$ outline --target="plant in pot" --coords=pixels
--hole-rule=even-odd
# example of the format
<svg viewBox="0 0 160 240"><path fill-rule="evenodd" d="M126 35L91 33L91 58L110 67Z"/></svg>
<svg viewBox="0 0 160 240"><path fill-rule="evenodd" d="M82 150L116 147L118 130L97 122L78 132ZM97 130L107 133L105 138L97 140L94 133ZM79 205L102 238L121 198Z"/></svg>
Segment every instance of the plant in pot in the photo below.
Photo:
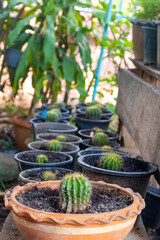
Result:
<svg viewBox="0 0 160 240"><path fill-rule="evenodd" d="M14 158L17 162L19 170L19 172L29 169L34 168L43 168L52 167L69 168L71 169L73 164L73 160L72 156L60 152L48 151L37 151L31 150L33 151L26 151L18 153L14 156Z"/></svg>
<svg viewBox="0 0 160 240"><path fill-rule="evenodd" d="M61 142L67 142L72 144L77 145L79 146L82 141L83 140L79 137L71 134L67 134L51 133L42 133L37 135L37 140L49 140L56 139L60 141Z"/></svg>
<svg viewBox="0 0 160 240"><path fill-rule="evenodd" d="M87 108L86 112L83 114L79 113L74 115L75 119L76 126L77 126L79 130L84 129L86 129L88 127L91 129L95 127L98 127L102 129L107 130L110 122L111 120L111 118L107 116L103 116L102 113L102 109L99 105L95 105Z"/></svg>
<svg viewBox="0 0 160 240"><path fill-rule="evenodd" d="M90 147L101 148L104 150L114 149L118 149L120 146L121 145L113 141L114 142L110 141L109 142L109 138L108 136L105 132L104 133L102 129L96 128L95 133L94 131L94 135L92 139L84 139L81 144L83 149Z"/></svg>
<svg viewBox="0 0 160 240"><path fill-rule="evenodd" d="M36 168L25 170L19 173L19 176L20 184L23 185L30 182L38 182L42 181L57 180L61 180L67 173L71 173L72 171L73 170L62 168L49 167L45 168L43 167L41 168Z"/></svg>
<svg viewBox="0 0 160 240"><path fill-rule="evenodd" d="M47 109L51 107L57 107L61 109L62 108L63 108L69 111L70 115L71 114L73 107L72 105L68 104L67 104L64 102L52 102L48 104L46 103L45 102L42 106L42 108L45 108L43 109L47 108Z"/></svg>
<svg viewBox="0 0 160 240"><path fill-rule="evenodd" d="M63 112L56 108L55 108L48 110L40 111L36 113L36 117L46 121L49 122L61 122L65 120L69 121L71 117L71 116L67 111L66 109L66 112ZM53 117L51 117L51 115L56 115Z"/></svg>
<svg viewBox="0 0 160 240"><path fill-rule="evenodd" d="M97 180L97 181L101 180L110 183L118 184L123 187L128 187L139 193L144 197L146 192L150 176L156 173L158 168L154 165L148 162L142 160L129 157L125 157L118 154L113 153L109 152L111 153L97 154L91 154L79 157L78 159L78 163L82 168L82 172L91 180ZM104 160L105 164L102 164Z"/></svg>
<svg viewBox="0 0 160 240"><path fill-rule="evenodd" d="M83 129L78 131L78 135L83 139L92 139L95 133L96 129L94 128L92 129ZM117 141L118 137L118 134L114 133L116 132L112 132L109 130L103 130L104 133L108 135L110 141Z"/></svg>
<svg viewBox="0 0 160 240"><path fill-rule="evenodd" d="M47 151L45 150L53 151L62 152L72 156L74 160L75 158L75 157L78 151L79 151L79 147L76 145L64 142L61 142L56 139L51 139L53 140L45 141L47 140L41 141L36 141L28 144L28 148L34 150L36 150L41 151L39 150Z"/></svg>
<svg viewBox="0 0 160 240"><path fill-rule="evenodd" d="M138 4L138 8L135 14L136 18L131 21L133 24L133 33L132 31L133 37L133 48L136 60L143 60L144 58L144 63L148 64L155 63L156 63L157 49L157 31L155 23L152 21L159 18L160 14L159 8L160 2L159 0L152 0L154 1L146 0L140 0ZM149 54L150 51L150 56Z"/></svg>
<svg viewBox="0 0 160 240"><path fill-rule="evenodd" d="M122 188L116 185L107 184L102 182L89 182L88 179L81 174L77 173L68 174L60 181L52 181L28 184L21 187L19 186L10 191L7 192L5 196L5 205L8 209L12 210L12 214L15 222L22 234L27 240L32 239L37 239L41 240L45 238L49 240L58 239L74 240L86 239L90 238L91 240L104 239L117 240L117 236L123 240L133 227L137 217L144 207L144 202L139 194L135 193L131 190Z"/></svg>

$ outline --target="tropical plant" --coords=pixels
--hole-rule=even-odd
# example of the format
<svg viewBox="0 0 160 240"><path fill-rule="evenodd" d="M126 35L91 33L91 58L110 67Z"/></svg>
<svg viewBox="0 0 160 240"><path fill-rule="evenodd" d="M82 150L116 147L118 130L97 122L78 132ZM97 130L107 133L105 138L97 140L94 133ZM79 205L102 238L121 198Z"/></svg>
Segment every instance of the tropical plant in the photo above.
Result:
<svg viewBox="0 0 160 240"><path fill-rule="evenodd" d="M13 30L9 34L8 39L8 45L11 46L18 43L23 53L13 79L13 87L15 95L21 85L22 86L30 70L32 73L32 85L35 90L31 107L32 107L34 103L40 99L47 100L49 96L54 101L55 101L59 92L61 92L61 80L65 78L66 86L64 101L67 101L69 90L72 88L76 88L80 94L80 98L85 98L89 94L85 90L85 79L92 63L90 47L88 41L89 37L94 37L97 32L95 19L98 19L100 24L105 16L105 13L101 10L93 8L91 1L87 0L83 1L79 0L70 1L42 0L41 2L36 0L10 0L7 6L0 15L0 18L4 20L5 16L9 16L19 8L22 10L21 19L15 25ZM91 24L88 25L85 18L81 12L87 8L92 10L91 19L90 17Z"/></svg>
<svg viewBox="0 0 160 240"><path fill-rule="evenodd" d="M60 187L60 191L59 189L60 195L60 209L61 209L67 213L80 213L84 211L87 207L88 206L91 194L91 188L89 180L80 173L73 173L65 175L61 182Z"/></svg>

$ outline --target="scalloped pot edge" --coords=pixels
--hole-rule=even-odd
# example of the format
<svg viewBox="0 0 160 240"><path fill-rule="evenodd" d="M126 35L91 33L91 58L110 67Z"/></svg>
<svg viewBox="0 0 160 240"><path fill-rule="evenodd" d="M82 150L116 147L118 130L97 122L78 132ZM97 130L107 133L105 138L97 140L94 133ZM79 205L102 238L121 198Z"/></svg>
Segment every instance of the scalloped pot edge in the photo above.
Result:
<svg viewBox="0 0 160 240"><path fill-rule="evenodd" d="M13 218L17 225L20 225L24 227L30 228L30 230L36 230L53 234L68 235L89 235L98 234L117 231L121 230L125 230L127 228L132 228L136 220L137 216L136 216L132 219L129 221L125 221L124 223L120 223L110 226L90 227L72 227L74 228L68 227L64 227L51 224L47 224L47 228L45 225L41 224L32 223L32 222L25 220L19 217L12 212Z"/></svg>

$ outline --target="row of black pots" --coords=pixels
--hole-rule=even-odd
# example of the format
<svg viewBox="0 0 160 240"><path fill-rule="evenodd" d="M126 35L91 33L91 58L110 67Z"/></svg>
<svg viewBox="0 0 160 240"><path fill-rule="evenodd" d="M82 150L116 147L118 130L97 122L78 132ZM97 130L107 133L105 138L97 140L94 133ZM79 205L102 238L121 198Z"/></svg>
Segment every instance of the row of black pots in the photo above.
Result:
<svg viewBox="0 0 160 240"><path fill-rule="evenodd" d="M70 105L67 104L65 108L58 108L62 111L60 112L67 113L71 114L73 107L74 106ZM48 104L46 103L41 106L43 107L36 108L34 109L35 113L37 113L41 111L41 112L47 109L48 106L52 104Z"/></svg>
<svg viewBox="0 0 160 240"><path fill-rule="evenodd" d="M106 109L105 109L102 115L102 116L106 116L111 117L113 114L113 112ZM84 114L85 114L85 112L87 108L85 107L77 109L77 113Z"/></svg>

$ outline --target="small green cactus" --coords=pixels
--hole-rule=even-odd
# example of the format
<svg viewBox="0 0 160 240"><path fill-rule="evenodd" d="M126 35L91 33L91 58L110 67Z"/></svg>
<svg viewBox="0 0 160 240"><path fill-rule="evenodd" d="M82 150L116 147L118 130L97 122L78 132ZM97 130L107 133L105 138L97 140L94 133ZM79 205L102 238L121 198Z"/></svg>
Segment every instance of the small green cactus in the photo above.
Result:
<svg viewBox="0 0 160 240"><path fill-rule="evenodd" d="M99 133L103 133L103 130L97 127L94 127L93 129L95 132L95 134Z"/></svg>
<svg viewBox="0 0 160 240"><path fill-rule="evenodd" d="M66 107L66 103L64 102L54 102L54 105L60 107L61 108L65 108Z"/></svg>
<svg viewBox="0 0 160 240"><path fill-rule="evenodd" d="M48 142L48 147L47 145L48 149L48 150L53 151L61 151L62 146L60 141L54 139L49 141Z"/></svg>
<svg viewBox="0 0 160 240"><path fill-rule="evenodd" d="M87 108L88 107L93 106L99 104L99 102L95 100L94 100L91 102L86 103Z"/></svg>
<svg viewBox="0 0 160 240"><path fill-rule="evenodd" d="M72 174L67 174L62 180L60 186L60 191L59 189L60 195L60 209L66 212L67 213L80 213L84 211L87 207L89 203L91 194L91 188L90 183L86 177L79 173L70 173Z"/></svg>
<svg viewBox="0 0 160 240"><path fill-rule="evenodd" d="M96 120L101 119L102 114L102 110L99 108L95 106L90 106L92 107L88 107L86 110L86 117L87 119Z"/></svg>
<svg viewBox="0 0 160 240"><path fill-rule="evenodd" d="M56 110L60 108L56 105L52 104L48 106L47 109L50 110L55 110L56 108Z"/></svg>
<svg viewBox="0 0 160 240"><path fill-rule="evenodd" d="M40 163L43 164L43 163L48 161L48 157L44 154L41 154L37 156L36 159L36 163Z"/></svg>
<svg viewBox="0 0 160 240"><path fill-rule="evenodd" d="M111 150L112 148L112 147L108 145L104 145L103 147L102 145L102 150Z"/></svg>
<svg viewBox="0 0 160 240"><path fill-rule="evenodd" d="M55 111L51 110L52 111L48 111L46 115L46 121L51 122L56 122L58 118L58 115Z"/></svg>
<svg viewBox="0 0 160 240"><path fill-rule="evenodd" d="M59 137L58 135L56 139L61 142L66 142L67 140L67 138L63 135L59 135Z"/></svg>
<svg viewBox="0 0 160 240"><path fill-rule="evenodd" d="M102 146L107 144L108 142L108 137L105 133L101 132L100 132L96 134L95 134L92 140L92 144L96 146Z"/></svg>
<svg viewBox="0 0 160 240"><path fill-rule="evenodd" d="M104 169L112 170L117 171L121 171L123 164L123 160L121 156L115 153L108 153L106 154L100 158L100 167L102 167Z"/></svg>
<svg viewBox="0 0 160 240"><path fill-rule="evenodd" d="M45 171L42 176L42 179L43 181L56 180L56 175L51 171Z"/></svg>

